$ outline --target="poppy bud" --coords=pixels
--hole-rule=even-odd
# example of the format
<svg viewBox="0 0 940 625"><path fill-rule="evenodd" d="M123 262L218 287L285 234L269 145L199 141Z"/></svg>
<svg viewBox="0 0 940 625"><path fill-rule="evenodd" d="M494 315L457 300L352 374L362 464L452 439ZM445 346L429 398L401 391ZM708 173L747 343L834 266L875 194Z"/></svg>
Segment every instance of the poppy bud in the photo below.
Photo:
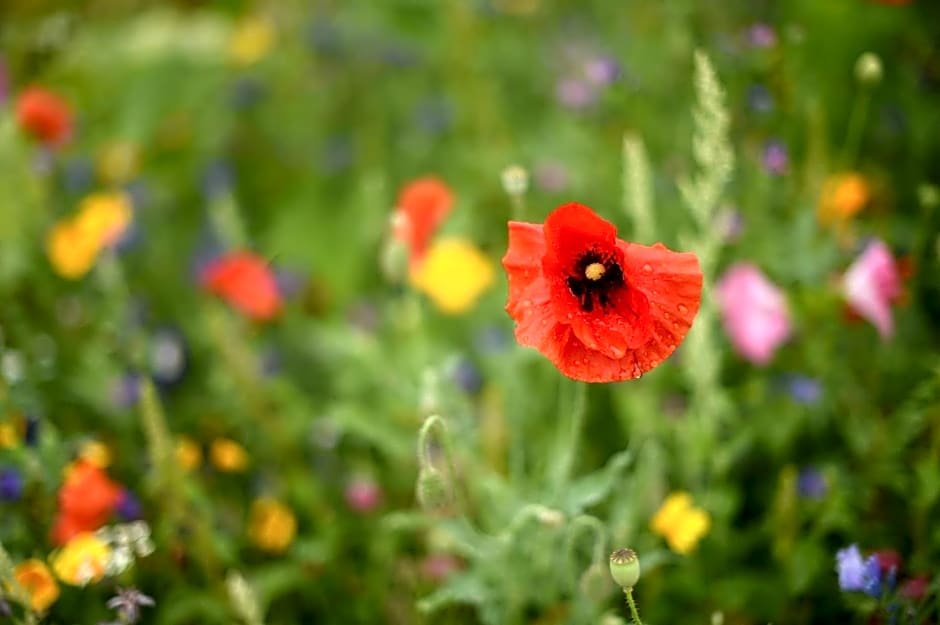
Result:
<svg viewBox="0 0 940 625"><path fill-rule="evenodd" d="M583 594L593 601L599 602L603 601L609 596L610 586L608 577L600 563L594 563L587 568L582 575L580 581L580 587Z"/></svg>
<svg viewBox="0 0 940 625"><path fill-rule="evenodd" d="M637 582L640 576L640 564L636 553L630 549L619 549L611 554L609 563L611 575L616 583L624 589L632 589Z"/></svg>
<svg viewBox="0 0 940 625"><path fill-rule="evenodd" d="M452 499L450 487L441 472L429 465L421 469L418 476L416 488L416 495L419 505L427 512L443 511L450 505Z"/></svg>
<svg viewBox="0 0 940 625"><path fill-rule="evenodd" d="M863 85L872 86L877 84L882 80L883 72L882 62L879 56L871 52L865 52L857 60L855 66L855 73L856 79Z"/></svg>

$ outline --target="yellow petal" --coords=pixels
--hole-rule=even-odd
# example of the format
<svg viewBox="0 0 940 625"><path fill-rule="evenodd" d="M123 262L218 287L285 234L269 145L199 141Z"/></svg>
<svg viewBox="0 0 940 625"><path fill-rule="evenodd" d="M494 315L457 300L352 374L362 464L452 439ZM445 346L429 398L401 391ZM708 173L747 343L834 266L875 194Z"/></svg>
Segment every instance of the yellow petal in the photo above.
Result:
<svg viewBox="0 0 940 625"><path fill-rule="evenodd" d="M494 271L491 261L478 248L468 241L458 238L445 238L435 243L430 249L421 263L411 273L411 282L414 287L428 296L442 312L450 314L459 314L471 308L482 293L493 283Z"/></svg>

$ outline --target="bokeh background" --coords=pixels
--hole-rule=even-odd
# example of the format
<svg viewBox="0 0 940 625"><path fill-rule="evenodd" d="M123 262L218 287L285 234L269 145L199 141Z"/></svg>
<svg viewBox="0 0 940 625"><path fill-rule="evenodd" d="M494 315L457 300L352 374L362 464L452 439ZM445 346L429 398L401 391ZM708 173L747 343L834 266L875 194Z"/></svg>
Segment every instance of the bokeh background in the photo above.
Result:
<svg viewBox="0 0 940 625"><path fill-rule="evenodd" d="M932 0L693 1L393 0L378 2L63 2L4 0L0 9L0 616L18 622L273 623L620 623L630 617L606 569L610 550L637 549L644 572L634 591L644 623L937 623L940 610L940 4ZM502 267L509 218L540 222L558 205L572 200L591 206L630 240L698 253L705 272L702 309L688 341L666 363L637 381L580 387L514 340ZM400 230L412 203L419 214L437 211L423 265Z"/></svg>

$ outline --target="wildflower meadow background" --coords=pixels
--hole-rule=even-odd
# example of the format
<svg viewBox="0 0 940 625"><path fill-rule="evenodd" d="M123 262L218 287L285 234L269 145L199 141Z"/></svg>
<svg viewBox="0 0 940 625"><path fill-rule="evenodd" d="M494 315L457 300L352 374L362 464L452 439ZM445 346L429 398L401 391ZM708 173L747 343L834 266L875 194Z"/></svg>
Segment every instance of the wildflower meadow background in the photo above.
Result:
<svg viewBox="0 0 940 625"><path fill-rule="evenodd" d="M580 624L940 623L940 4L932 0L605 1L490 0L71 2L4 0L0 13L0 622L211 624L377 623Z"/></svg>

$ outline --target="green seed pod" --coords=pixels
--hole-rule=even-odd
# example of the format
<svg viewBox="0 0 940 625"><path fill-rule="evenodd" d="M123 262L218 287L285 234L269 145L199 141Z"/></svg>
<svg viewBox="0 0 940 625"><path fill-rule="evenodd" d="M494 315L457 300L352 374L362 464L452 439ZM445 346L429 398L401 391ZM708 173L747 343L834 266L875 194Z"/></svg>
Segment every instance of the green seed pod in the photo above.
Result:
<svg viewBox="0 0 940 625"><path fill-rule="evenodd" d="M611 554L609 563L611 575L616 583L623 589L632 589L636 584L640 576L640 567L639 560L636 553L630 549L619 549Z"/></svg>
<svg viewBox="0 0 940 625"><path fill-rule="evenodd" d="M451 505L452 499L450 486L440 471L430 466L420 468L416 486L416 497L420 506L427 512L438 512L443 511Z"/></svg>

